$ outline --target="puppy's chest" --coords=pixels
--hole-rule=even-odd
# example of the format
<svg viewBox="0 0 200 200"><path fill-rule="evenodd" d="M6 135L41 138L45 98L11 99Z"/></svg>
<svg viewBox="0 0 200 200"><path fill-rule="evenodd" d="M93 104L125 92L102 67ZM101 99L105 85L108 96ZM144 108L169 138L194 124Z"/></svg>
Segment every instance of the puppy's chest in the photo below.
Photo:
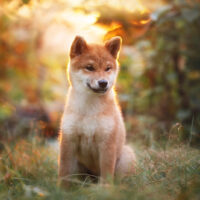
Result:
<svg viewBox="0 0 200 200"><path fill-rule="evenodd" d="M102 135L102 137L106 135L109 135L112 131L114 126L114 122L112 117L111 116L99 115L81 115L70 113L72 114L68 114L63 117L62 127L64 135L65 134L70 135L75 138L78 137L79 139L81 135L81 137L91 138L95 137L100 139Z"/></svg>
<svg viewBox="0 0 200 200"><path fill-rule="evenodd" d="M93 137L93 136L98 134L98 131L99 129L102 125L101 120L98 120L96 116L81 116L83 117L76 116L77 120L74 121L74 132L72 129L72 133L73 131L75 135L76 134L87 137Z"/></svg>

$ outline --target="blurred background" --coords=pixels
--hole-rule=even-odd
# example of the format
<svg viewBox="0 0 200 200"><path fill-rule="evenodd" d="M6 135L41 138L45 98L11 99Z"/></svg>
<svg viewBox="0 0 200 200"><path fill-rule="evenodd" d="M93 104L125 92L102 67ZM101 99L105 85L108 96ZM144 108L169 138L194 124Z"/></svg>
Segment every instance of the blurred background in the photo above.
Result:
<svg viewBox="0 0 200 200"><path fill-rule="evenodd" d="M66 70L70 45L76 35L81 35L89 42L102 42L116 35L120 35L123 39L123 46L120 56L120 72L116 88L124 117L128 134L128 139L132 141L137 140L148 146L163 144L169 140L182 142L196 146L200 144L200 0L156 0L152 1L144 0L72 0L11 0L0 0L0 140L11 140L31 134L47 137L57 137L60 120L63 109L68 86L66 78Z"/></svg>

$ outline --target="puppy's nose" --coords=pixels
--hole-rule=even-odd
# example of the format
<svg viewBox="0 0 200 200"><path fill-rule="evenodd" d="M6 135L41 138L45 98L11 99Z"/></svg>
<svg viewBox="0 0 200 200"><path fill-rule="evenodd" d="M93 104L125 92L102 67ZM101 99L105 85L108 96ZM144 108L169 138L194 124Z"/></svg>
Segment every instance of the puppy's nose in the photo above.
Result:
<svg viewBox="0 0 200 200"><path fill-rule="evenodd" d="M99 80L98 83L100 88L105 89L107 87L108 83L106 80Z"/></svg>

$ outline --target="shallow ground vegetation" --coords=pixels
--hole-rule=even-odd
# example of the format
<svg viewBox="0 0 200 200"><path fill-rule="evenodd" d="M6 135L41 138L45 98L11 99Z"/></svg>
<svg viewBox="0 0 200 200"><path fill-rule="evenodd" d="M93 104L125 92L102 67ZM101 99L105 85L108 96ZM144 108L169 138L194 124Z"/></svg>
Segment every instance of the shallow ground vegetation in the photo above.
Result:
<svg viewBox="0 0 200 200"><path fill-rule="evenodd" d="M196 200L200 198L200 150L182 144L176 145L167 144L164 148L159 146L155 148L145 146L137 143L133 144L138 158L137 170L136 174L121 181L115 181L114 185L106 186L100 186L91 182L90 177L83 181L69 177L72 182L72 189L65 191L57 186L57 156L58 152L47 142L43 139L38 137L32 137L24 139L20 139L9 145L1 141L0 154L0 199L59 199L82 199L80 200L106 199L178 199L182 200L187 199L192 199Z"/></svg>

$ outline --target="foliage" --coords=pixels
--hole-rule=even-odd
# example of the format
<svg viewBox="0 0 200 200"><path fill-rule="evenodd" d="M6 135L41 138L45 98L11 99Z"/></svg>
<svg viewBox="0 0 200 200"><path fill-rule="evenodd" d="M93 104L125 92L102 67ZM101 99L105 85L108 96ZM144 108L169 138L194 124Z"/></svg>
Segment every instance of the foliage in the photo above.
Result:
<svg viewBox="0 0 200 200"><path fill-rule="evenodd" d="M175 1L156 10L152 15L153 20L146 34L137 41L134 40L134 47L142 54L142 61L145 67L141 75L135 75L133 70L132 77L128 74L130 70L126 69L131 66L125 59L121 59L122 67L122 72L120 76L120 84L123 83L124 77L123 71L125 68L127 75L127 85L129 96L131 100L127 108L129 113L132 115L135 113L145 115L150 115L155 118L155 124L160 129L159 131L161 135L169 131L170 127L177 122L182 124L183 128L181 138L185 140L187 139L191 144L199 144L200 138L200 93L197 91L200 91L200 58L199 54L200 48L200 37L200 4L195 1ZM134 66L134 57L132 53L131 58ZM124 89L122 93L127 90Z"/></svg>
<svg viewBox="0 0 200 200"><path fill-rule="evenodd" d="M146 76L150 84L149 85L152 89L151 93L149 97L151 100L153 105L158 104L160 107L160 112L164 120L177 120L184 125L185 129L183 137L190 138L190 142L198 142L200 138L199 132L200 128L200 118L199 114L200 108L200 94L196 91L200 91L200 73L199 69L200 59L198 53L200 50L199 40L200 28L200 5L196 3L192 4L181 1L176 1L175 3L170 5L166 10L158 15L156 20L151 29L147 34L147 38L151 38L150 48L154 50L149 57L147 65Z"/></svg>
<svg viewBox="0 0 200 200"><path fill-rule="evenodd" d="M25 13L28 12L32 15L38 15L32 10L26 11L27 7L23 7L23 2L28 4L28 1L12 1L14 2L5 3L3 8L0 13L0 25L1 29L0 36L0 114L0 138L4 136L8 137L20 134L26 134L31 127L41 127L42 134L47 135L55 135L56 129L58 126L58 117L59 109L49 112L51 102L56 102L58 108L60 105L60 94L62 91L62 87L59 92L56 87L59 85L59 87L65 83L65 67L66 57L61 57L57 56L52 58L48 55L42 53L41 41L42 37L40 27L36 27L35 22L32 18L23 17L19 15L20 9L25 9ZM54 120L52 120L50 114L52 114Z"/></svg>

